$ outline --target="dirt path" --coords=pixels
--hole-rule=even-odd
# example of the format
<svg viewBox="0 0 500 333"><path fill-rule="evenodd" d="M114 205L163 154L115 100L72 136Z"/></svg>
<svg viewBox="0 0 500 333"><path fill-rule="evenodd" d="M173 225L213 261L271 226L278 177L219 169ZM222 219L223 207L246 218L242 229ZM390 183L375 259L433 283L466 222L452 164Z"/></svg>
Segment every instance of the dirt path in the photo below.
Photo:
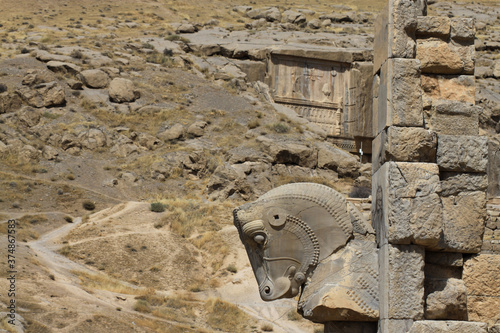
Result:
<svg viewBox="0 0 500 333"><path fill-rule="evenodd" d="M73 229L77 227L82 222L82 218L76 218L73 223L69 223L46 234L36 240L27 243L37 256L37 260L47 268L49 272L59 284L61 288L65 290L67 295L71 295L71 298L76 299L75 304L83 303L92 304L98 307L106 308L110 311L115 312L117 307L122 308L121 313L127 313L136 318L141 317L183 328L188 332L193 331L193 327L147 314L130 310L135 299L129 295L116 293L107 291L95 290L91 293L83 289L78 278L73 272L78 271L93 274L100 274L82 264L75 262L56 252L61 246L59 241ZM142 204L137 202L128 202L104 210L96 213L97 217L104 218L120 213L123 210L133 209L136 205ZM137 288L132 285L122 281L119 282L131 288ZM122 306L129 304L129 309ZM127 303L122 302L125 299L129 299ZM64 332L69 328L66 328L60 332ZM72 305L67 304L68 308Z"/></svg>

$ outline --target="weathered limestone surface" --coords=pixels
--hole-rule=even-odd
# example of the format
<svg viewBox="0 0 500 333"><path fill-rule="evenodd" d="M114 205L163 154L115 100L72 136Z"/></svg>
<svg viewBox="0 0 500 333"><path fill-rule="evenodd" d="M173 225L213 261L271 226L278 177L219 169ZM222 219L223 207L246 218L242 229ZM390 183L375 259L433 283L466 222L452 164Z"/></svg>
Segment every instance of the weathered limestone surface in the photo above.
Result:
<svg viewBox="0 0 500 333"><path fill-rule="evenodd" d="M413 324L409 332L410 333L473 333L488 333L488 325L485 323L472 322L458 321L435 321L427 320L425 321L418 321Z"/></svg>
<svg viewBox="0 0 500 333"><path fill-rule="evenodd" d="M466 288L462 279L450 278L445 280L434 280L430 283L426 283L426 288L431 289L426 298L425 317L427 319L467 320L467 301Z"/></svg>
<svg viewBox="0 0 500 333"><path fill-rule="evenodd" d="M473 75L441 75L421 74L422 89L427 96L433 99L448 100L458 101L470 103L475 103L475 80Z"/></svg>
<svg viewBox="0 0 500 333"><path fill-rule="evenodd" d="M18 94L6 92L2 92L4 93L0 93L0 114L16 111L21 108L22 102L20 97Z"/></svg>
<svg viewBox="0 0 500 333"><path fill-rule="evenodd" d="M455 196L445 197L441 198L443 206L443 238L439 246L449 251L468 253L476 253L480 251L482 243L482 238L484 231L486 210L485 212L486 197L485 192L462 192Z"/></svg>
<svg viewBox="0 0 500 333"><path fill-rule="evenodd" d="M92 88L104 88L108 85L109 81L109 76L103 71L99 69L88 69L90 70L85 70L80 73L80 77L84 84L89 87Z"/></svg>
<svg viewBox="0 0 500 333"><path fill-rule="evenodd" d="M423 318L424 310L424 258L425 252L421 247L410 245L394 245L388 244L381 247L379 253L380 273L380 319L412 319L417 320Z"/></svg>
<svg viewBox="0 0 500 333"><path fill-rule="evenodd" d="M416 58L420 60L422 73L445 74L474 74L474 60L475 52L474 45L466 46L451 44L437 38L432 38L428 39L418 39L417 44Z"/></svg>
<svg viewBox="0 0 500 333"><path fill-rule="evenodd" d="M347 320L352 321L376 321L378 317L378 252L375 242L355 239L344 248L319 264L301 296L298 307L305 318L316 322L339 321Z"/></svg>
<svg viewBox="0 0 500 333"><path fill-rule="evenodd" d="M411 327L413 323L413 320L409 319L383 319L379 321L380 333L385 333L402 332L407 333Z"/></svg>
<svg viewBox="0 0 500 333"><path fill-rule="evenodd" d="M464 262L463 278L465 282L469 296L476 296L487 295L491 297L500 297L500 256L491 254L479 254L471 257ZM497 310L500 315L500 305ZM500 299L498 299L498 304L500 304Z"/></svg>
<svg viewBox="0 0 500 333"><path fill-rule="evenodd" d="M53 82L36 84L31 87L27 86L22 86L17 89L16 92L22 99L25 102L29 105L38 108L55 106L64 104L66 101L65 92L62 86L58 82L54 81Z"/></svg>
<svg viewBox="0 0 500 333"><path fill-rule="evenodd" d="M375 39L374 44L376 45L374 57L374 73L378 71L386 60L390 58L414 58L415 54L415 32L417 25L417 20L418 8L414 1L407 0L395 0L389 2L387 6L377 18L375 22Z"/></svg>
<svg viewBox="0 0 500 333"><path fill-rule="evenodd" d="M109 96L111 101L118 103L131 102L135 100L140 97L140 93L134 89L134 85L132 81L124 78L114 78L109 85Z"/></svg>
<svg viewBox="0 0 500 333"><path fill-rule="evenodd" d="M491 140L488 144L488 152L489 156L488 169L488 193L489 197L500 196L500 144Z"/></svg>
<svg viewBox="0 0 500 333"><path fill-rule="evenodd" d="M291 142L282 142L276 141L264 136L258 136L257 141L262 144L267 153L274 159L276 164L294 164L310 168L316 166L318 162L318 156L317 151L314 147L310 147L301 143Z"/></svg>
<svg viewBox="0 0 500 333"><path fill-rule="evenodd" d="M485 191L488 185L488 179L487 174L483 173L471 173L449 172L440 172L441 182L441 188L442 190L441 195L444 196L456 195L462 192Z"/></svg>
<svg viewBox="0 0 500 333"><path fill-rule="evenodd" d="M451 27L450 23L450 19L448 17L428 16L417 16L417 22L416 37L434 37L447 38L450 34Z"/></svg>
<svg viewBox="0 0 500 333"><path fill-rule="evenodd" d="M437 142L437 135L432 131L419 127L401 127L391 126L379 134L372 143L374 149L372 152L372 167L375 172L379 167L387 161L420 162L435 162Z"/></svg>
<svg viewBox="0 0 500 333"><path fill-rule="evenodd" d="M388 126L410 126L423 127L422 106L422 97L420 85L420 66L418 60L410 59L388 59L381 68L380 75L380 81L378 97L378 114L374 120L374 124L378 124L376 135Z"/></svg>
<svg viewBox="0 0 500 333"><path fill-rule="evenodd" d="M441 190L439 179L439 172L437 164L423 163L387 162L376 172L372 179L372 220L377 233L377 240L381 245L387 242L395 244L415 244L424 245L432 248L438 245L442 232L442 205L438 194Z"/></svg>
<svg viewBox="0 0 500 333"><path fill-rule="evenodd" d="M474 18L455 17L451 19L451 38L454 40L462 42L460 43L468 42L474 44L475 30Z"/></svg>
<svg viewBox="0 0 500 333"><path fill-rule="evenodd" d="M470 172L476 172L483 173L487 171L488 155L487 137L451 135L438 135L437 162L441 171Z"/></svg>
<svg viewBox="0 0 500 333"><path fill-rule="evenodd" d="M479 115L481 108L468 103L444 101L440 101L438 102L434 102L430 110L424 113L425 119L425 127L440 134L455 135L479 135Z"/></svg>

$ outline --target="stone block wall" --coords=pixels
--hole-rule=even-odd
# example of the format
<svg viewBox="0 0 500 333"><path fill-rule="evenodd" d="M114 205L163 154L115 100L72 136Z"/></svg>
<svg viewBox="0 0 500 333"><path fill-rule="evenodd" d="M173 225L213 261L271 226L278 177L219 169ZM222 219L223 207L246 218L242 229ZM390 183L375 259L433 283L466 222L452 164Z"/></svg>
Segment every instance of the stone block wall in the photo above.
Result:
<svg viewBox="0 0 500 333"><path fill-rule="evenodd" d="M375 138L373 142L372 223L376 232L379 251L379 333L406 332L497 332L500 315L500 254L498 247L500 236L500 202L492 201L487 204L488 174L488 139L479 135L478 116L481 108L474 105L475 86L474 75L474 21L470 19L426 16L425 2L410 0L389 0L388 5L378 18L375 25L374 75L373 86L373 126Z"/></svg>

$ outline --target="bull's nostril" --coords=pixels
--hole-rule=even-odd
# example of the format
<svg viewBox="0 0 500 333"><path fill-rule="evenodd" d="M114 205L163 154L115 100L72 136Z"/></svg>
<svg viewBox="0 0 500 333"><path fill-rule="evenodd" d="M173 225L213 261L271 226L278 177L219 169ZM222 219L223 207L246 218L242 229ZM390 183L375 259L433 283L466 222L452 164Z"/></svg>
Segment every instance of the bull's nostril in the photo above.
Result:
<svg viewBox="0 0 500 333"><path fill-rule="evenodd" d="M271 291L270 287L268 286L267 286L264 288L264 292L269 295Z"/></svg>

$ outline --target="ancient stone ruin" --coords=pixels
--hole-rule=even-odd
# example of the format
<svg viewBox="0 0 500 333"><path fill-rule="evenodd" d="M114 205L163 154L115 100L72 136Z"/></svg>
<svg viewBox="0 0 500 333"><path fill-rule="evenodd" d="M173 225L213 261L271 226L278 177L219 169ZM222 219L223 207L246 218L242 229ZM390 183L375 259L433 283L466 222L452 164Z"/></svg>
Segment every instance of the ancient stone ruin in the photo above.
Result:
<svg viewBox="0 0 500 333"><path fill-rule="evenodd" d="M373 333L468 332L487 333L500 332L500 243L499 238L500 208L498 180L499 148L479 134L478 115L481 109L474 105L474 23L472 19L426 16L426 3L409 0L391 0L376 21L372 89L372 123L366 117L369 107L361 117L360 125L345 125L345 119L354 119L350 109L353 88L364 86L354 73L358 68L317 53L304 51L302 59L292 57L285 49L271 54L271 93L276 101L291 105L297 112L321 125L333 137L374 137L372 148L373 170L371 226L356 208L335 191L318 184L303 183L281 186L235 211L235 222L247 251L258 282L262 299L269 300L299 295L298 310L305 318L325 324L325 332ZM372 134L367 134L366 124L373 125ZM340 82L345 83L341 89L334 88ZM275 78L288 77L285 83Z"/></svg>
<svg viewBox="0 0 500 333"><path fill-rule="evenodd" d="M299 49L290 46L271 50L269 56L266 80L270 88L270 92L274 101L286 105L297 112L301 116L316 124L325 131L331 141L347 151L358 152L363 143L365 151L370 152L372 136L371 90L373 66L370 51L361 49L349 49L315 48Z"/></svg>

